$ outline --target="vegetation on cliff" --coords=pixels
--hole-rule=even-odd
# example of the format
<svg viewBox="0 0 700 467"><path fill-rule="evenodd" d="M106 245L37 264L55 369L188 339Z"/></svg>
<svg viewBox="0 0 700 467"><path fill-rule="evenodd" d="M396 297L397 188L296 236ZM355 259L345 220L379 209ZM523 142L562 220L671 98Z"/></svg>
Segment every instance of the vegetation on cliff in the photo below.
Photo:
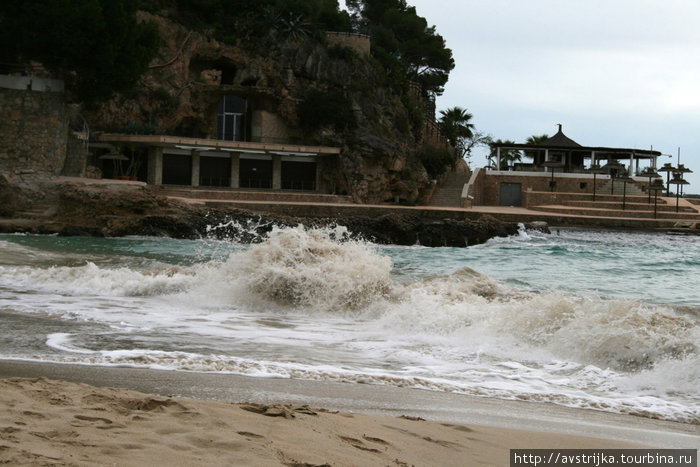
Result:
<svg viewBox="0 0 700 467"><path fill-rule="evenodd" d="M436 31L434 26L429 27L426 19L418 15L415 8L407 4L405 0L350 0L345 2L349 9L354 12L355 26L358 30L368 32L372 38L372 54L380 61L387 71L387 75L397 84L402 84L409 80L420 84L424 92L441 95L450 73L454 66L452 52L446 45L444 40Z"/></svg>
<svg viewBox="0 0 700 467"><path fill-rule="evenodd" d="M158 41L157 32L153 24L136 22L135 16L138 6L138 0L44 0L40 1L18 1L0 2L0 61L4 68L22 69L32 62L38 62L49 71L62 78L80 101L90 103L111 97L114 93L133 87L155 54Z"/></svg>
<svg viewBox="0 0 700 467"><path fill-rule="evenodd" d="M217 134L217 105L225 95L239 96L248 104L246 138L253 136L252 118L258 118L256 138L260 136L261 118L275 128L269 138L281 142L342 147L341 156L323 167L323 184L335 193L348 194L360 202L400 201L414 204L455 161L436 133L434 97L441 93L455 62L442 37L404 0L354 0L347 3L349 11L341 10L336 0L47 0L40 2L5 2L0 5L0 62L27 65L37 63L67 82L73 102L94 103L107 98L97 106L83 107L82 114L93 133L102 132L163 134L183 137L212 138ZM327 31L367 34L371 37L371 54L330 41ZM352 38L366 41L366 36Z"/></svg>

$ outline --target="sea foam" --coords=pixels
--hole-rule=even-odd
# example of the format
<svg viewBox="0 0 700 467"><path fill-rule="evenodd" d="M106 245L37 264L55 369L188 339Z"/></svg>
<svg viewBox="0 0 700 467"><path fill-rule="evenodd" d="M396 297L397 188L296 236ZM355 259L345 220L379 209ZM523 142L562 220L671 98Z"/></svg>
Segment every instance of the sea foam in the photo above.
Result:
<svg viewBox="0 0 700 467"><path fill-rule="evenodd" d="M273 229L265 241L233 252L223 259L176 266L154 262L125 265L90 262L75 266L0 265L3 286L18 292L6 302L23 312L70 310L70 317L109 326L100 333L122 335L105 349L99 347L102 337L87 340L78 333L53 332L47 339L47 346L61 353L64 361L143 366L198 371L220 371L254 375L386 384L459 392L483 396L553 402L576 407L587 407L699 423L700 409L692 401L700 384L697 315L669 306L552 292L526 291L465 267L416 281L394 273L391 259L373 244L349 239L342 228L318 229L293 228ZM511 242L528 242L522 233ZM33 254L17 250L13 255Z"/></svg>

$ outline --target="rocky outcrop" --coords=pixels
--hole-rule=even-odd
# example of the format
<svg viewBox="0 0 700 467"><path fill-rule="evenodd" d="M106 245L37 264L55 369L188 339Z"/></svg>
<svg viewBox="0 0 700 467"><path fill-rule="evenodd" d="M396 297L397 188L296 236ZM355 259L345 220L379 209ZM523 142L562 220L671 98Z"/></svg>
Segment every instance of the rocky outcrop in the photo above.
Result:
<svg viewBox="0 0 700 467"><path fill-rule="evenodd" d="M42 199L46 215L38 215L31 219L0 219L0 232L22 232L76 236L110 236L143 235L193 239L205 237L228 239L244 242L261 242L274 226L295 226L300 224L310 227L317 227L341 225L346 227L352 236L381 244L385 244L462 247L482 243L493 237L513 235L518 231L518 224L504 222L485 216L475 221L467 221L421 217L409 214L389 214L375 218L358 216L343 218L294 217L252 212L239 209L213 209L178 201L159 195L153 188L139 182L115 182L81 179L63 179L56 181L47 181L40 187L33 187L31 193L51 193ZM19 205L29 194L21 194L21 188L12 191L0 190L0 196Z"/></svg>
<svg viewBox="0 0 700 467"><path fill-rule="evenodd" d="M98 109L87 113L92 128L107 131L133 131L195 137L216 137L216 107L223 94L235 94L246 98L252 107L275 115L284 127L281 131L289 141L343 147L338 162L324 169L325 183L339 193L351 195L356 202L377 202L401 200L415 203L430 182L422 164L415 158L421 132L412 121L402 99L382 84L380 72L371 58L350 53L333 55L324 44L313 38L295 42L276 35L274 30L263 34L259 48L242 48L221 43L200 32L191 31L163 16L140 13L142 20L154 21L158 25L162 43L157 57L132 93L118 96ZM344 130L328 126L307 131L299 120L297 104L303 100L310 89L341 92L350 104L352 119Z"/></svg>

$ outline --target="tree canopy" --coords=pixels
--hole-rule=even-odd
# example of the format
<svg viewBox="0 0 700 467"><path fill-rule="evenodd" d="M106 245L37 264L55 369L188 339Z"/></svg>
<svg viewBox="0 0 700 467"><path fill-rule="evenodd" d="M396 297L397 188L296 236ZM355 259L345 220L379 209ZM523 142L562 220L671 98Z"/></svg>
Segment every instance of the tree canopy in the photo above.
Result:
<svg viewBox="0 0 700 467"><path fill-rule="evenodd" d="M492 167L498 170L507 170L510 165L517 161L522 161L522 152L517 149L501 149L500 154L500 167L496 167L497 163L497 151L496 147L499 145L512 145L516 144L514 141L497 139L492 144L489 156L487 157Z"/></svg>
<svg viewBox="0 0 700 467"><path fill-rule="evenodd" d="M541 135L532 135L526 140L526 144L531 145L538 145L550 138L546 133ZM525 157L536 159L538 152L536 151L531 151L525 150L524 153Z"/></svg>
<svg viewBox="0 0 700 467"><path fill-rule="evenodd" d="M196 29L207 29L213 32L216 38L230 44L242 43L247 44L255 43L271 29L276 29L293 39L326 30L348 32L352 32L352 24L350 16L347 12L340 9L337 0L162 0L143 0L144 6L153 12L166 8L170 10L178 20Z"/></svg>
<svg viewBox="0 0 700 467"><path fill-rule="evenodd" d="M434 26L429 27L426 19L417 14L415 7L408 5L405 0L347 0L346 4L353 13L359 31L370 33L372 40L372 53L386 68L391 76L395 78L403 77L419 83L426 92L441 96L450 72L455 66L451 49L447 48L443 37L437 34Z"/></svg>
<svg viewBox="0 0 700 467"><path fill-rule="evenodd" d="M463 108L457 106L440 111L441 117L439 121L440 132L449 142L455 149L459 157L463 157L465 153L467 145L467 140L473 136L474 124L470 122L473 115Z"/></svg>
<svg viewBox="0 0 700 467"><path fill-rule="evenodd" d="M26 66L31 62L36 62L66 81L67 88L82 102L92 102L108 98L115 92L127 89L134 85L154 55L158 40L157 30L154 25L137 22L135 16L138 6L138 0L44 0L30 1L0 2L0 60L6 68Z"/></svg>

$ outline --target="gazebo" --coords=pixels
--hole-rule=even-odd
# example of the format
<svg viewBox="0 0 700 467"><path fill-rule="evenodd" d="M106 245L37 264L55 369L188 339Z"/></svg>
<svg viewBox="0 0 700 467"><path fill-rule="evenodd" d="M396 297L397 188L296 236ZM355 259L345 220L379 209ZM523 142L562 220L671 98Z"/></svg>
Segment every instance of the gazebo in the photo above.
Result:
<svg viewBox="0 0 700 467"><path fill-rule="evenodd" d="M565 135L562 130L562 125L558 123L558 130L555 135L537 144L515 143L492 143L491 148L496 152L496 167L501 167L501 150L522 150L526 156L533 159L532 164L516 164L509 170L538 172L557 171L572 173L585 173L587 160L591 166L595 166L599 160L606 160L629 159L628 174L633 175L639 172L639 160L650 160L649 167L656 167L657 158L662 155L660 151L629 148L617 148L593 146L583 146Z"/></svg>

